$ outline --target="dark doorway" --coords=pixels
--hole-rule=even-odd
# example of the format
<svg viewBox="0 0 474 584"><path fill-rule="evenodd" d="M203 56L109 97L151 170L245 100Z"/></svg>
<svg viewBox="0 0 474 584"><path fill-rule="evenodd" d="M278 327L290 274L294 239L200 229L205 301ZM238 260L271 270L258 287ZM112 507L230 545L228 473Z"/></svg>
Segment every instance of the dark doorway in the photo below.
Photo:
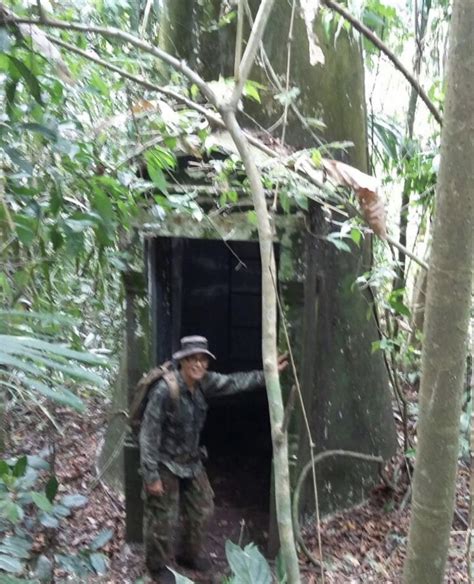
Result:
<svg viewBox="0 0 474 584"><path fill-rule="evenodd" d="M155 291L154 296L156 351L158 363L177 348L181 336L200 333L208 338L211 350L216 354L215 370L225 373L261 369L261 269L258 242L231 242L178 238L157 238L152 255ZM271 463L272 450L266 394L263 390L210 400L208 416L202 439L209 452L208 473L215 492L216 513L211 532L212 543L224 545L226 537L238 541L244 520L243 536L245 542L252 541L263 544L262 535L268 532L269 518Z"/></svg>

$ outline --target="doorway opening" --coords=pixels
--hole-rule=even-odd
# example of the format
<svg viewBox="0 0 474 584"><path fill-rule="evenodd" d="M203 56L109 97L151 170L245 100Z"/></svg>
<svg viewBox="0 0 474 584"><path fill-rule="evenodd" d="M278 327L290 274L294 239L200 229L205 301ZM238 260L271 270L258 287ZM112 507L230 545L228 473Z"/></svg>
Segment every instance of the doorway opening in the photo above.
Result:
<svg viewBox="0 0 474 584"><path fill-rule="evenodd" d="M186 335L199 334L208 337L210 349L216 356L216 363L210 366L221 373L261 369L261 268L258 242L208 240L158 237L151 241L152 301L156 363L163 362L179 345L179 339ZM215 494L216 513L210 531L213 550L217 544L223 546L227 537L237 542L242 531L245 543L252 541L264 545L269 528L272 446L266 391L261 390L213 398L209 402L208 416L201 440L210 454L206 466Z"/></svg>

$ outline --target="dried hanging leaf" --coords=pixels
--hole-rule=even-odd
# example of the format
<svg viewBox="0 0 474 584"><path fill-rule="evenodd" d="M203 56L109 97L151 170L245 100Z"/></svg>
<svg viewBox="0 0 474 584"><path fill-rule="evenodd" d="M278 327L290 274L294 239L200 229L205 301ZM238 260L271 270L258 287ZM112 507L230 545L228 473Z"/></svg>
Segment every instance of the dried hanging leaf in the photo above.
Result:
<svg viewBox="0 0 474 584"><path fill-rule="evenodd" d="M349 165L333 160L323 159L322 164L328 176L337 184L346 186L351 188L356 192L364 217L368 224L377 235L383 239L386 239L386 226L384 205L378 193L378 182L376 178L364 173Z"/></svg>
<svg viewBox="0 0 474 584"><path fill-rule="evenodd" d="M309 45L309 51L310 63L311 65L324 64L325 58L322 50L319 44L318 38L315 32L315 21L318 13L320 1L318 0L300 0L301 15L305 23Z"/></svg>

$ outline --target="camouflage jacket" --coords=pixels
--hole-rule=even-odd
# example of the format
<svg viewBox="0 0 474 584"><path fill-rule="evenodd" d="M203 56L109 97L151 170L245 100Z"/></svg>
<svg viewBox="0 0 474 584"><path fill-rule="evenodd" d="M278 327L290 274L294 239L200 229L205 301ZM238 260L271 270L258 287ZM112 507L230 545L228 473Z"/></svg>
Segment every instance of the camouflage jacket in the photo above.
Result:
<svg viewBox="0 0 474 584"><path fill-rule="evenodd" d="M140 448L141 470L145 483L149 484L160 479L159 465L163 464L176 475L182 478L189 478L197 475L202 467L199 445L201 431L205 421L208 407L205 399L217 395L227 395L256 389L264 386L264 376L262 371L243 372L226 375L213 372L208 372L192 393L177 370L177 378L180 390L178 399L172 399L166 382L162 379L151 389L151 394L144 415L140 432Z"/></svg>

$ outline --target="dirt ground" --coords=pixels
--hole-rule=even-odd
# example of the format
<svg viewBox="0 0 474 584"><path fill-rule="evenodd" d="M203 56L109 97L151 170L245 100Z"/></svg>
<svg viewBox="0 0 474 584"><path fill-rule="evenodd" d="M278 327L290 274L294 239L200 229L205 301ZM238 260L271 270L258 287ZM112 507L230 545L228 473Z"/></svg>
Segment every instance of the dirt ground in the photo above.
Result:
<svg viewBox="0 0 474 584"><path fill-rule="evenodd" d="M103 402L90 399L88 412L82 415L60 408L55 409L62 428L62 435L52 431L41 412L30 411L19 405L9 412L9 455L24 453L33 454L54 446L54 467L60 486L60 493L80 493L88 496L88 503L74 512L73 516L64 521L55 538L55 549L73 552L87 545L99 531L108 528L113 529L115 537L103 548L110 561L110 569L106 577L91 577L88 582L131 584L144 577L143 551L140 545L129 545L125 542L124 499L96 478L96 459L106 420ZM389 473L398 472L396 493L381 484L375 488L366 502L355 508L324 519L321 524L322 557L326 584L400 584L410 509L407 475L403 460L400 456L390 467ZM241 473L240 490L228 492L225 476L214 482L216 497L216 513L209 532L208 551L214 567L206 582L220 582L228 572L224 551L225 539L245 543L253 540L264 550L268 534L268 505L261 495L269 490L264 484L266 478L255 468L251 468L252 461L228 459L229 473ZM451 548L446 584L468 583L466 561L466 544L469 491L468 487L469 473L466 465L460 464L458 477L457 510L452 527ZM302 579L309 584L322 581L319 571L301 554ZM304 527L305 542L319 558L317 528L310 520ZM36 535L34 550L40 553L53 551L47 548L51 540L40 529ZM191 579L198 575L179 569Z"/></svg>

